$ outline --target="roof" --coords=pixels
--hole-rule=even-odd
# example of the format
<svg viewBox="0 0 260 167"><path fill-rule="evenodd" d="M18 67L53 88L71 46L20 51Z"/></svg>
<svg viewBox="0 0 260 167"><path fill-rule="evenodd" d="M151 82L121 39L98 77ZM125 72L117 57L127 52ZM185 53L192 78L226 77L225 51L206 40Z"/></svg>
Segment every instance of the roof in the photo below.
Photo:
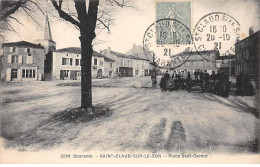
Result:
<svg viewBox="0 0 260 167"><path fill-rule="evenodd" d="M218 60L231 59L235 59L235 55L228 55L226 56L218 56L217 59Z"/></svg>
<svg viewBox="0 0 260 167"><path fill-rule="evenodd" d="M114 62L116 61L112 59L105 56L104 55L104 60L108 62Z"/></svg>
<svg viewBox="0 0 260 167"><path fill-rule="evenodd" d="M237 42L236 42L235 46L236 45L242 42L242 41L246 41L244 40L254 37L252 36L256 36L260 34L260 31L255 32L254 34L250 35L247 37Z"/></svg>
<svg viewBox="0 0 260 167"><path fill-rule="evenodd" d="M81 54L81 48L79 47L66 47L68 48L63 48L55 51L53 52L66 53L70 53ZM91 55L98 57L105 57L105 56L93 50L93 54Z"/></svg>
<svg viewBox="0 0 260 167"><path fill-rule="evenodd" d="M148 61L148 59L143 58L131 55L128 55L126 54L113 51L111 51L111 53L116 55L118 57L129 59L133 59L144 60Z"/></svg>
<svg viewBox="0 0 260 167"><path fill-rule="evenodd" d="M113 51L111 51L111 53L116 55L118 57L130 59L132 58L127 55L122 53L121 53Z"/></svg>
<svg viewBox="0 0 260 167"><path fill-rule="evenodd" d="M144 58L131 55L128 56L132 58L132 59L136 59L141 60L150 61L148 59Z"/></svg>
<svg viewBox="0 0 260 167"><path fill-rule="evenodd" d="M37 48L44 49L44 47L38 44L31 43L26 41L20 41L18 42L4 43L3 42L2 47L26 47Z"/></svg>
<svg viewBox="0 0 260 167"><path fill-rule="evenodd" d="M173 55L170 57L176 56L182 54L189 54L191 56L195 54L196 56L198 54L203 55L207 53L214 53L214 52L218 55L219 55L219 51L217 50L206 50L204 51L190 51L192 52L188 51L184 51L175 55Z"/></svg>

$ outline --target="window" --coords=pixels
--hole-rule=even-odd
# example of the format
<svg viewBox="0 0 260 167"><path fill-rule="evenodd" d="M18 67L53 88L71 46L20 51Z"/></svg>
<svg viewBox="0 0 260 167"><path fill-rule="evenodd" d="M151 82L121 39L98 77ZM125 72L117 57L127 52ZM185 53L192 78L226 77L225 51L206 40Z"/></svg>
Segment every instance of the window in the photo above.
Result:
<svg viewBox="0 0 260 167"><path fill-rule="evenodd" d="M135 70L135 75L139 75L139 70Z"/></svg>
<svg viewBox="0 0 260 167"><path fill-rule="evenodd" d="M103 66L103 61L100 61L100 66Z"/></svg>
<svg viewBox="0 0 260 167"><path fill-rule="evenodd" d="M62 65L69 65L70 61L70 59L68 58L62 58Z"/></svg>
<svg viewBox="0 0 260 167"><path fill-rule="evenodd" d="M95 57L94 61L94 65L97 65L97 59Z"/></svg>
<svg viewBox="0 0 260 167"><path fill-rule="evenodd" d="M119 72L118 68L116 68L116 72Z"/></svg>
<svg viewBox="0 0 260 167"><path fill-rule="evenodd" d="M64 77L68 77L69 70L64 70Z"/></svg>
<svg viewBox="0 0 260 167"><path fill-rule="evenodd" d="M11 69L11 78L17 78L17 69Z"/></svg>
<svg viewBox="0 0 260 167"><path fill-rule="evenodd" d="M130 64L130 60L126 60L125 62L124 60L124 66L129 66Z"/></svg>
<svg viewBox="0 0 260 167"><path fill-rule="evenodd" d="M30 48L27 48L27 53L31 53L31 52Z"/></svg>
<svg viewBox="0 0 260 167"><path fill-rule="evenodd" d="M23 69L22 72L22 78L35 78L36 76L35 70L29 69Z"/></svg>
<svg viewBox="0 0 260 167"><path fill-rule="evenodd" d="M32 70L29 70L29 78L32 78Z"/></svg>
<svg viewBox="0 0 260 167"><path fill-rule="evenodd" d="M33 62L33 60L31 54L28 54L27 59L27 64L32 64Z"/></svg>
<svg viewBox="0 0 260 167"><path fill-rule="evenodd" d="M76 59L75 62L75 66L79 66L80 64L80 63L79 59Z"/></svg>
<svg viewBox="0 0 260 167"><path fill-rule="evenodd" d="M11 52L16 52L16 48L15 47L11 47Z"/></svg>
<svg viewBox="0 0 260 167"><path fill-rule="evenodd" d="M22 70L22 78L25 78L25 74L26 74L25 70Z"/></svg>
<svg viewBox="0 0 260 167"><path fill-rule="evenodd" d="M70 59L70 65L74 64L73 63L73 59L71 57Z"/></svg>
<svg viewBox="0 0 260 167"><path fill-rule="evenodd" d="M12 55L12 59L11 62L14 63L18 63L18 55Z"/></svg>
<svg viewBox="0 0 260 167"><path fill-rule="evenodd" d="M110 68L113 68L113 63L110 63Z"/></svg>

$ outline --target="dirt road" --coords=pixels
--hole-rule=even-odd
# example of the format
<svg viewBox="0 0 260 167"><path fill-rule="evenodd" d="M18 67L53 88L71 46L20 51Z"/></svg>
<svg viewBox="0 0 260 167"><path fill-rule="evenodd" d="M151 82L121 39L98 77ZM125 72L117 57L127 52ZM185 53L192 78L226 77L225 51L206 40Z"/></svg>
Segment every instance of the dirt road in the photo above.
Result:
<svg viewBox="0 0 260 167"><path fill-rule="evenodd" d="M113 114L109 117L98 118L89 122L83 123L68 123L52 121L51 116L56 113L70 108L74 108L80 106L80 88L75 82L72 87L62 81L50 82L12 83L6 83L2 85L1 137L4 140L5 146L20 150L32 150L36 151L50 149L72 149L84 151L101 150L125 151L130 152L138 150L143 150L155 152L159 151L178 151L223 152L254 152L256 147L257 126L260 120L250 111L255 110L253 97L247 97L248 104L240 98L233 96L225 98L206 93L203 94L196 90L191 93L185 91L167 92L162 92L158 89L146 88L151 86L149 77L139 78L128 78L116 80L96 80L92 82L97 85L106 85L106 87L94 87L93 92L94 105L105 105L113 110ZM109 85L114 85L114 87L107 87Z"/></svg>

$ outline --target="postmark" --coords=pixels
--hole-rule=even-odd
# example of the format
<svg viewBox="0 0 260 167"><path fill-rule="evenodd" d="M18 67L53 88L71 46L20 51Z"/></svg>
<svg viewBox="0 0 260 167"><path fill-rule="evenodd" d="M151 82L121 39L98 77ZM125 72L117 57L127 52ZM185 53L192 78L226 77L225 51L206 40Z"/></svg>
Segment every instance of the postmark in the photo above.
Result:
<svg viewBox="0 0 260 167"><path fill-rule="evenodd" d="M146 30L143 39L143 48L144 52L151 62L155 63L156 66L163 68L170 67L168 68L173 68L180 65L184 63L188 58L187 56L183 59L179 59L182 61L174 61L177 63L172 63L172 57L182 52L186 51L192 47L192 37L189 28L179 21L174 19L166 18L165 19L161 19L150 25ZM172 32L174 32L174 36L173 34Z"/></svg>
<svg viewBox="0 0 260 167"><path fill-rule="evenodd" d="M193 34L193 39L195 48L199 53L205 53L202 51L211 50L219 50L220 56L229 55L234 55L235 53L235 45L234 45L236 41L240 36L240 25L238 21L236 19L229 15L225 13L221 12L214 12L208 14L204 16L196 23ZM207 59L203 54L200 55Z"/></svg>

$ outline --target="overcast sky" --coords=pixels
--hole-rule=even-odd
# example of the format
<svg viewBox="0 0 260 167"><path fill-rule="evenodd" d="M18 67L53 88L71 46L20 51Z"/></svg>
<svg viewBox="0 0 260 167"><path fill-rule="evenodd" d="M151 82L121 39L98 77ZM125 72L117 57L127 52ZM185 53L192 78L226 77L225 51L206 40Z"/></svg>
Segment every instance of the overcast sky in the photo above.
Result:
<svg viewBox="0 0 260 167"><path fill-rule="evenodd" d="M115 16L115 21L113 25L111 25L111 33L107 34L105 31L97 37L107 42L102 44L94 46L94 49L98 51L109 47L113 50L125 53L132 47L134 43L138 45L142 45L142 41L145 31L155 20L155 0L130 0L131 2L137 9L129 8L118 8ZM260 16L260 6L258 0L192 0L192 27L205 15L212 12L223 12L235 18L240 23L243 37L247 37L249 27L253 27L255 31L260 30L260 24L259 20ZM6 42L11 42L23 40L33 42L38 39L43 38L43 30L23 12L19 12L18 18L24 25L19 25L13 21L12 24L18 32L19 36L14 33L6 33ZM54 20L50 23L54 41L57 43L57 49L68 47L79 47L80 43L78 38L79 34L78 30L72 25L63 21ZM49 9L53 8L49 2ZM41 23L44 24L43 17L41 17L42 19Z"/></svg>

